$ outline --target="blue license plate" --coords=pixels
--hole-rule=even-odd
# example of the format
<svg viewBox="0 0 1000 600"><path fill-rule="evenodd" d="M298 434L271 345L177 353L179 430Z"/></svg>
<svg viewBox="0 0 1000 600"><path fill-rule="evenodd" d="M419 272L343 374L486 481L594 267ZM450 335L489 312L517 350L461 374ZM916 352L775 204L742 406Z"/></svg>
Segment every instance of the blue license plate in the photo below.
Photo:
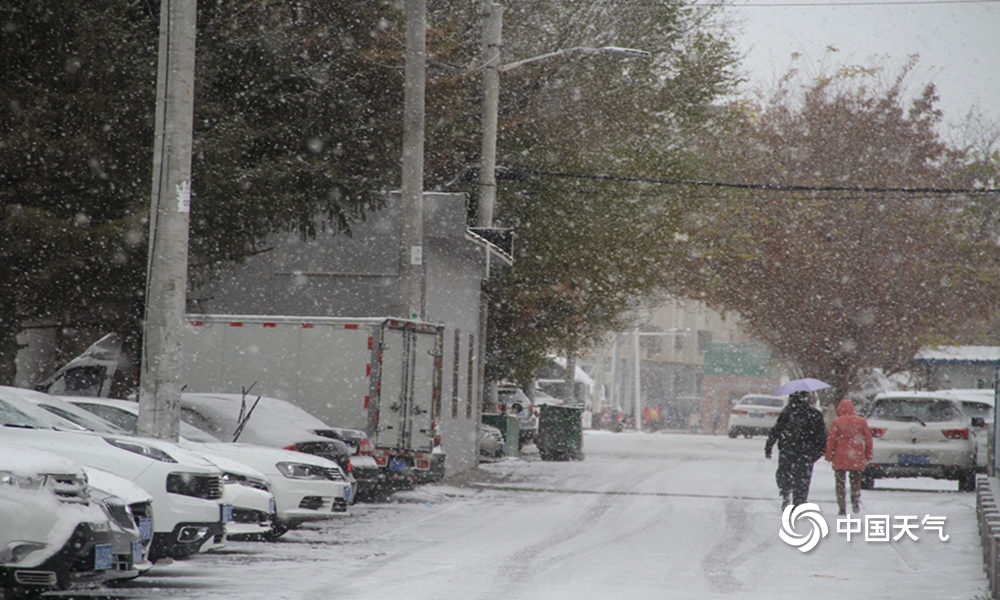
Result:
<svg viewBox="0 0 1000 600"><path fill-rule="evenodd" d="M142 563L143 559L143 546L141 541L131 541L132 561L134 565Z"/></svg>
<svg viewBox="0 0 1000 600"><path fill-rule="evenodd" d="M927 455L922 455L902 454L898 456L897 463L903 465L930 465L930 457Z"/></svg>
<svg viewBox="0 0 1000 600"><path fill-rule="evenodd" d="M404 471L406 470L408 466L406 460L402 458L392 457L389 461L389 471L395 472Z"/></svg>
<svg viewBox="0 0 1000 600"><path fill-rule="evenodd" d="M106 570L111 569L114 565L113 544L99 544L95 546L95 557L94 566L95 570Z"/></svg>
<svg viewBox="0 0 1000 600"><path fill-rule="evenodd" d="M345 488L344 495L344 499L349 503L351 502L352 492L352 490L350 486L349 486Z"/></svg>
<svg viewBox="0 0 1000 600"><path fill-rule="evenodd" d="M269 501L269 514L273 515L276 514L276 505L275 501L272 497Z"/></svg>
<svg viewBox="0 0 1000 600"><path fill-rule="evenodd" d="M749 413L749 417L752 418L764 418L766 414L760 413Z"/></svg>
<svg viewBox="0 0 1000 600"><path fill-rule="evenodd" d="M141 540L145 541L151 539L153 535L153 528L152 519L147 517L141 517L139 520L138 527Z"/></svg>
<svg viewBox="0 0 1000 600"><path fill-rule="evenodd" d="M233 504L221 504L221 523L228 523L233 521Z"/></svg>

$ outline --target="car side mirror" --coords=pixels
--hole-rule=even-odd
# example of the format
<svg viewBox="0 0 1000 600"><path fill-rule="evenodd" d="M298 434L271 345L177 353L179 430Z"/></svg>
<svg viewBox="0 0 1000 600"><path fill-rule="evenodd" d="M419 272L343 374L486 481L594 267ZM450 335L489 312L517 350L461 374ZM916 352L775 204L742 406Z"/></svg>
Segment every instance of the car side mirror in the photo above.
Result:
<svg viewBox="0 0 1000 600"><path fill-rule="evenodd" d="M986 425L985 419L982 417L971 417L971 426L978 428L984 428Z"/></svg>

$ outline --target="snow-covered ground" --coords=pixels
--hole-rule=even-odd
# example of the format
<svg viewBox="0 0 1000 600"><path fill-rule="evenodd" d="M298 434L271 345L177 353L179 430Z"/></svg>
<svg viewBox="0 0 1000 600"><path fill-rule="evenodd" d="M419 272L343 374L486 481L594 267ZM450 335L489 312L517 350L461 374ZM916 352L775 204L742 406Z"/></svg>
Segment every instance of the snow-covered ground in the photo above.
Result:
<svg viewBox="0 0 1000 600"><path fill-rule="evenodd" d="M763 440L676 434L586 432L584 461L543 462L534 454L484 465L464 480L426 486L382 504L358 504L344 517L290 533L278 543L231 543L227 550L168 565L157 565L148 575L115 590L95 590L94 595L146 598L332 599L509 599L812 598L944 598L966 600L988 597L975 522L975 494L958 492L956 483L927 480L884 480L862 495L863 516L888 519L891 537L901 534L900 540L878 541L838 533L832 470L821 460L815 471L810 500L819 504L819 518L794 521L794 534L801 536L826 521L830 533L806 553L779 538L781 513L773 477L776 462L763 459ZM943 517L942 540L937 532L919 525L924 516ZM906 521L917 541L895 526Z"/></svg>

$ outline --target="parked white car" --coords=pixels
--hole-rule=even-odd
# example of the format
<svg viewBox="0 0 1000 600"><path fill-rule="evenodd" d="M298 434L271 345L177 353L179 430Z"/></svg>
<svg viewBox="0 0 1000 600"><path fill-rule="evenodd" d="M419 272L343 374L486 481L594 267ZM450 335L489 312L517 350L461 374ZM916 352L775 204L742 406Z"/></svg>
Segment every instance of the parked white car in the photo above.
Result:
<svg viewBox="0 0 1000 600"><path fill-rule="evenodd" d="M873 435L873 457L865 469L862 486L869 489L878 478L928 477L939 479L957 480L960 491L974 491L978 449L977 436L983 422L982 417L970 417L963 410L958 400L936 392L889 392L876 395L866 416Z"/></svg>
<svg viewBox="0 0 1000 600"><path fill-rule="evenodd" d="M231 457L260 470L269 479L276 507L274 531L264 536L272 539L303 523L328 519L335 513L347 511L352 486L337 463L318 456L252 444L220 442L208 433L182 421L180 425L181 444L190 450L200 452L210 457ZM138 404L132 401L81 397L63 397L70 403L118 426L127 431L134 431L137 424Z"/></svg>
<svg viewBox="0 0 1000 600"><path fill-rule="evenodd" d="M139 534L123 500L90 486L83 466L63 457L38 450L0 443L0 596L5 597L69 588L76 584L89 583L136 576L144 564ZM116 483L109 480L106 487L117 487Z"/></svg>
<svg viewBox="0 0 1000 600"><path fill-rule="evenodd" d="M238 432L238 441L308 453L335 461L347 475L352 484L352 496L365 495L381 484L383 476L373 457L354 453L348 444L340 440L331 427L296 405L277 398L263 397L243 397L237 394L183 393L181 397L181 418L191 425L209 433L223 441L231 441ZM241 412L249 415L242 423L239 419Z"/></svg>
<svg viewBox="0 0 1000 600"><path fill-rule="evenodd" d="M480 423L478 428L479 442L479 457L481 461L502 458L506 453L506 444L504 440L502 432L496 427L488 424Z"/></svg>
<svg viewBox="0 0 1000 600"><path fill-rule="evenodd" d="M775 396L763 394L747 394L740 398L732 408L730 412L728 434L729 438L735 438L741 435L747 438L751 438L755 435L767 435L775 424L779 415L785 407L788 400L788 396Z"/></svg>
<svg viewBox="0 0 1000 600"><path fill-rule="evenodd" d="M990 439L992 435L992 428L995 418L995 398L993 389L945 389L937 392L959 400L963 411L970 417L981 417L983 422L976 432L977 450L977 471L981 473L988 473L990 469Z"/></svg>
<svg viewBox="0 0 1000 600"><path fill-rule="evenodd" d="M124 529L128 529L125 516L131 521L138 539L138 545L131 548L136 575L146 572L153 566L149 558L153 534L153 497L138 485L131 481L104 470L91 467L82 466L91 488L91 497L101 501Z"/></svg>
<svg viewBox="0 0 1000 600"><path fill-rule="evenodd" d="M41 393L0 385L0 430L0 442L49 451L83 464L108 471L138 484L154 498L155 512L153 516L154 535L149 558L154 561L165 557L183 558L196 553L224 532L224 509L221 503L224 488L221 470L200 456L177 447L167 451L160 449L154 441L121 435L102 435L89 432L60 430L49 421L51 414L23 399L24 393Z"/></svg>
<svg viewBox="0 0 1000 600"><path fill-rule="evenodd" d="M193 450L223 471L224 488L221 502L225 532L213 538L212 543L203 547L203 552L225 547L227 537L267 536L271 534L274 524L275 503L267 477L260 472L244 463L225 456L212 456ZM67 426L74 425L95 433L121 435L134 435L135 429L127 430L105 420L67 401L72 397L61 398L43 393L27 390L22 399L48 412L61 421L50 424ZM146 442L168 453L178 447L174 444L163 440L147 439Z"/></svg>

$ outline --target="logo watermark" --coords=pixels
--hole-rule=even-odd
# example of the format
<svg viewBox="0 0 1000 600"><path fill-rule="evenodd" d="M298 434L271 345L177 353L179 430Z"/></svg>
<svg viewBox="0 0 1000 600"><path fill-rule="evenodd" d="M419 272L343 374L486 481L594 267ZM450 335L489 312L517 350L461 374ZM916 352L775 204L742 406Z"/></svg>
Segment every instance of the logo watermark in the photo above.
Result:
<svg viewBox="0 0 1000 600"><path fill-rule="evenodd" d="M944 531L946 517L926 515L922 518L915 516L866 515L863 517L843 515L836 519L836 534L843 534L849 543L853 536L863 536L865 542L896 542L905 537L915 542L926 532L936 532L939 541L946 541L950 538ZM820 540L829 534L829 527L818 506L813 503L805 503L797 506L789 505L783 510L779 537L787 544L797 548L803 553L811 551L819 544Z"/></svg>

